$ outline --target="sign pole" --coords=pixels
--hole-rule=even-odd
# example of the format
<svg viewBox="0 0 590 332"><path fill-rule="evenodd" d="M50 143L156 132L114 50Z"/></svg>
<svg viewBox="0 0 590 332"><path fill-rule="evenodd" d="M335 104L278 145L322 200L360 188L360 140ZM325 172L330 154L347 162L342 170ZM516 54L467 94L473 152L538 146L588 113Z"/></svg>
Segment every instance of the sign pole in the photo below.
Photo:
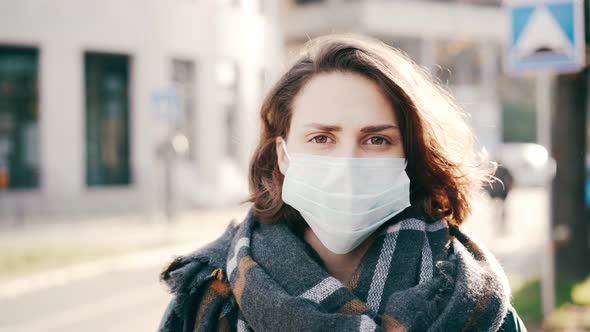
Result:
<svg viewBox="0 0 590 332"><path fill-rule="evenodd" d="M546 318L555 308L555 295L554 246L551 217L552 217L551 195L552 189L551 187L553 176L547 176L544 186L547 194L547 203L545 208L547 215L545 229L545 245L542 263L542 271L541 290L543 313ZM553 74L547 70L542 70L537 73L536 78L536 96L537 118L537 141L547 149L549 161L552 157L551 146L552 97L552 88Z"/></svg>
<svg viewBox="0 0 590 332"><path fill-rule="evenodd" d="M548 168L544 184L548 199L545 210L547 215L544 238L545 245L543 250L541 291L543 310L545 317L555 309L555 241L566 235L567 230L561 230L553 226L552 213L552 186L555 168L555 162L551 155L552 99L552 84L556 73L573 72L585 67L584 8L582 0L504 0L508 12L509 22L505 58L506 70L512 74L520 74L524 72L536 72L537 142L546 148L548 153Z"/></svg>

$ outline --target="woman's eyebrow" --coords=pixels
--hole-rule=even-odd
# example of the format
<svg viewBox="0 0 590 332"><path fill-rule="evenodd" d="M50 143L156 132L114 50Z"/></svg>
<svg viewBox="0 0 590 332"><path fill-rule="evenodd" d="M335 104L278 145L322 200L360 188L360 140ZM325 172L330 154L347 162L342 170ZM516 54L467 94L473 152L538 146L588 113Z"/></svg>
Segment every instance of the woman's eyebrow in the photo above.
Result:
<svg viewBox="0 0 590 332"><path fill-rule="evenodd" d="M342 131L342 127L338 126L330 125L326 125L315 123L310 123L305 125L307 127L311 127L324 131L330 131L328 132L337 131Z"/></svg>
<svg viewBox="0 0 590 332"><path fill-rule="evenodd" d="M377 125L364 127L359 131L364 132L370 132L368 133L379 132L388 129L398 129L398 126L389 124L386 124L382 125Z"/></svg>
<svg viewBox="0 0 590 332"><path fill-rule="evenodd" d="M369 133L378 132L388 129L398 129L398 126L390 124L383 124L381 125L375 125L363 127L360 131L365 133ZM335 131L339 132L342 131L342 127L334 125L327 125L316 123L311 123L304 125L307 127L312 127L324 131L331 132Z"/></svg>

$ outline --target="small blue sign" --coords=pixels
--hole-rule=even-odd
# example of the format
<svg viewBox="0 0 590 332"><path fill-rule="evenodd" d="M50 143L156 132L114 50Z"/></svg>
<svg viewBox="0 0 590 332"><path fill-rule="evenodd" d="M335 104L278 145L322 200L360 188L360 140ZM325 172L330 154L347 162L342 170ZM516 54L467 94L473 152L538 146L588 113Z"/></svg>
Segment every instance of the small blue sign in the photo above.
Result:
<svg viewBox="0 0 590 332"><path fill-rule="evenodd" d="M162 123L170 125L177 125L182 122L181 103L180 97L176 88L172 86L159 89L152 92L152 102L155 118Z"/></svg>
<svg viewBox="0 0 590 332"><path fill-rule="evenodd" d="M514 0L507 3L510 25L506 53L506 66L509 72L520 72L534 70L550 70L556 72L569 72L578 70L585 65L584 16L582 0Z"/></svg>

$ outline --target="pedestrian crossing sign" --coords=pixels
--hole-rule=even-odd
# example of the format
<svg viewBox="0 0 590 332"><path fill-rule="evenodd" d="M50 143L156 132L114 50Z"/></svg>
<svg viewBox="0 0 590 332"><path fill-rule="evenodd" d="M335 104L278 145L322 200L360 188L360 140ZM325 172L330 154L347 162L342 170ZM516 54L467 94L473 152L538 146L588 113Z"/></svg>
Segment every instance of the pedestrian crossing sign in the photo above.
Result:
<svg viewBox="0 0 590 332"><path fill-rule="evenodd" d="M584 17L583 0L513 0L506 3L509 17L508 41L506 49L505 64L509 72L518 72L538 70L547 70L557 72L570 72L578 70L585 65Z"/></svg>

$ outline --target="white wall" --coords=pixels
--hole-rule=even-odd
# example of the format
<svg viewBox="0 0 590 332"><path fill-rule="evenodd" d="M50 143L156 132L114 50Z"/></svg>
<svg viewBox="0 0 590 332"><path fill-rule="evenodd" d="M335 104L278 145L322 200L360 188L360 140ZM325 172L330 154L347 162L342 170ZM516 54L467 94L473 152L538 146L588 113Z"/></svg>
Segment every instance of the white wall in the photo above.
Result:
<svg viewBox="0 0 590 332"><path fill-rule="evenodd" d="M312 4L297 6L287 0L283 9L285 22L283 26L286 38L290 40L334 32L359 31L376 35L393 35L426 38L447 38L498 42L504 39L507 27L505 11L498 7L490 7L456 3L428 1L407 1L365 0L360 1L332 0L317 4Z"/></svg>
<svg viewBox="0 0 590 332"><path fill-rule="evenodd" d="M440 41L459 41L477 43L482 76L482 83L468 86L450 86L458 101L471 116L471 125L478 138L479 145L491 149L501 141L501 109L496 91L497 73L500 69L496 64L503 42L507 35L507 22L506 12L500 7L479 6L461 3L426 1L408 1L366 0L360 1L333 0L298 6L292 0L285 2L282 11L284 18L283 30L289 45L296 45L316 36L331 33L340 33L351 32L371 35L389 42L399 39L410 39L418 41L421 45L413 60L434 70L440 58L434 43Z"/></svg>
<svg viewBox="0 0 590 332"><path fill-rule="evenodd" d="M222 148L226 134L216 98L215 67L219 59L235 59L241 70L242 127L238 134L243 135L244 147L240 159L244 170L257 133L252 127L257 120L259 90L258 77L261 67L276 68L281 59L281 40L276 27L278 10L274 1L266 1L264 16L255 13L254 1L242 0L237 8L214 1L106 0L62 0L58 2L47 0L0 0L0 45L20 45L37 47L40 51L40 66L39 79L41 187L37 190L7 195L3 198L9 206L21 205L29 213L80 213L130 211L154 212L161 207L163 167L155 155L158 124L153 114L152 92L170 85L172 59L193 60L196 67L196 114L193 126L197 143L193 148L198 162L183 165L186 177L194 175L194 179L182 179L196 184L195 197L184 197L188 201L212 203L228 196L219 185L219 165L224 158ZM126 54L130 56L131 91L130 108L131 161L133 184L127 187L109 188L86 188L84 80L83 55L86 50ZM242 189L247 181L242 178Z"/></svg>

